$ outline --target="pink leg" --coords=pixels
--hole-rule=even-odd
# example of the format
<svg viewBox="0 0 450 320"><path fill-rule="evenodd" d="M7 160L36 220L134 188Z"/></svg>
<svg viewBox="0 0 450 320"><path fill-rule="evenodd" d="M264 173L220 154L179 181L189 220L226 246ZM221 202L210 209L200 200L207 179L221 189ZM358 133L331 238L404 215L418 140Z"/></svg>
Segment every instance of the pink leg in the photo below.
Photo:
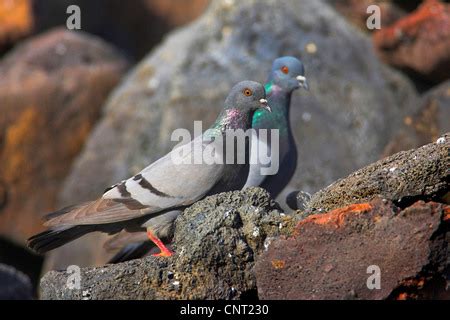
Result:
<svg viewBox="0 0 450 320"><path fill-rule="evenodd" d="M169 257L172 256L173 252L170 251L156 235L154 235L152 231L148 230L147 231L147 235L150 240L161 250L161 252L157 254L153 254L153 256L165 257Z"/></svg>

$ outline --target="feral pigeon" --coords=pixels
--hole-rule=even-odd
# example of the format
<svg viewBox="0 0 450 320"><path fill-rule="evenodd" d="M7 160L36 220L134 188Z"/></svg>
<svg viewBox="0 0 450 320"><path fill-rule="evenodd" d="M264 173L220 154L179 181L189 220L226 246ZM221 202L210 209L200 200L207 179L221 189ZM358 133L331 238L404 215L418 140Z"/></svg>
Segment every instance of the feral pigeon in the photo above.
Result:
<svg viewBox="0 0 450 320"><path fill-rule="evenodd" d="M160 256L168 256L172 254L159 239L151 227L151 217L158 217L171 211L184 208L209 195L221 192L241 189L245 182L248 172L249 143L246 139L243 147L233 144L232 160L227 147L227 138L236 139L232 130L251 128L252 116L257 109L263 108L270 111L262 84L251 81L243 81L234 86L226 99L224 108L211 128L191 142L178 147L150 165L134 176L111 187L97 200L65 208L47 215L45 224L49 229L30 238L28 242L29 247L39 253L49 251L88 233L98 231L114 234L124 229L128 231L138 231L146 228L148 237L161 249ZM241 157L248 158L241 161Z"/></svg>
<svg viewBox="0 0 450 320"><path fill-rule="evenodd" d="M272 110L270 114L256 111L253 117L252 127L256 129L258 139L252 139L250 164L250 170L248 178L244 188L255 186L259 186L267 190L271 195L275 199L286 186L289 182L295 172L297 161L297 150L294 138L292 133L289 119L290 109L291 95L293 91L299 88L309 89L305 76L305 71L302 62L294 57L287 56L278 58L273 62L271 71L265 87L269 104ZM279 133L279 139L274 141L279 141L279 151L272 154L272 142L270 139L270 131L267 135L268 139L260 139L260 129L276 129ZM279 165L279 170L273 175L265 175L260 170L273 164L274 157L278 157ZM264 165L256 160L262 147L266 148L269 155L272 155L271 163Z"/></svg>

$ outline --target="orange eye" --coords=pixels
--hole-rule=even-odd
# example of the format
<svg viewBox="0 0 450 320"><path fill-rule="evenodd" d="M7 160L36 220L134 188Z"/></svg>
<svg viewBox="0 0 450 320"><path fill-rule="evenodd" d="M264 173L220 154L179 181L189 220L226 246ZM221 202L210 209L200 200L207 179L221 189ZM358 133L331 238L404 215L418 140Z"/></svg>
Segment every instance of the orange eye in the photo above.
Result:
<svg viewBox="0 0 450 320"><path fill-rule="evenodd" d="M288 74L289 70L290 69L286 66L283 66L281 69L282 72L286 74Z"/></svg>
<svg viewBox="0 0 450 320"><path fill-rule="evenodd" d="M253 94L252 90L251 90L247 88L243 90L243 94L246 96L251 96Z"/></svg>

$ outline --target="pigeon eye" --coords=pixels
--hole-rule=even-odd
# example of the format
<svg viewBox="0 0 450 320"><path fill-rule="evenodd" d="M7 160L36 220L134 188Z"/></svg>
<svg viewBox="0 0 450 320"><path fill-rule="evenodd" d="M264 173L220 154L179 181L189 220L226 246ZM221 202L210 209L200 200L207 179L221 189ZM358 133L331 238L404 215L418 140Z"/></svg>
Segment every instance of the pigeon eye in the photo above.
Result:
<svg viewBox="0 0 450 320"><path fill-rule="evenodd" d="M283 66L281 69L281 70L284 74L288 74L289 70L290 69L286 66Z"/></svg>
<svg viewBox="0 0 450 320"><path fill-rule="evenodd" d="M251 96L253 94L252 90L251 90L247 88L243 90L243 94L246 96Z"/></svg>

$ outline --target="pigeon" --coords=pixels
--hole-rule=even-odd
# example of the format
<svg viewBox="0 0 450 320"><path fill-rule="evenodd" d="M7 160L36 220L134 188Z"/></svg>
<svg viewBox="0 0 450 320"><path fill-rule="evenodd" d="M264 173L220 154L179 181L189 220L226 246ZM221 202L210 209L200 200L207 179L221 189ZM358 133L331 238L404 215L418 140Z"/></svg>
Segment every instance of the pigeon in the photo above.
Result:
<svg viewBox="0 0 450 320"><path fill-rule="evenodd" d="M305 76L305 71L302 62L294 57L281 57L274 60L268 81L265 87L269 101L269 105L273 106L273 113L268 113L257 110L253 116L252 125L254 129L279 129L279 153L280 171L275 175L267 176L260 172L262 165L257 162L250 166L250 172L244 187L259 186L266 188L274 199L286 186L295 171L297 159L297 152L295 142L290 128L289 119L290 100L292 92L299 88L309 89ZM141 257L147 253L152 246L150 242L144 240L145 234L131 236L124 231L107 242L105 248L112 251L117 249L126 244L109 262L115 263ZM171 219L156 221L154 218L152 222L155 229L160 229L166 231L160 233L162 237L170 238L173 231L173 223L181 211L172 213ZM257 138L256 144L252 143L251 158L258 158L256 145L265 143ZM269 151L271 146L266 144Z"/></svg>
<svg viewBox="0 0 450 320"><path fill-rule="evenodd" d="M169 212L182 209L207 196L216 193L241 189L245 182L249 168L249 140L245 139L244 147L232 143L234 149L231 153L226 139L237 140L233 130L248 130L251 126L252 116L257 109L271 110L267 103L264 86L259 83L251 81L244 81L234 85L225 101L224 107L212 127L189 143L179 146L132 177L108 188L101 197L93 201L64 208L45 216L47 230L28 239L28 246L37 253L44 253L67 243L88 233L97 231L113 234L126 230L131 232L146 229L148 238L161 250L156 256L168 257L173 254L157 236L152 228L151 218L162 217Z"/></svg>
<svg viewBox="0 0 450 320"><path fill-rule="evenodd" d="M295 141L292 133L289 119L291 96L293 91L299 88L309 89L305 74L305 69L301 61L294 57L286 56L275 59L273 63L269 78L265 86L268 102L272 109L272 113L268 114L256 111L253 117L252 127L256 129L257 134L256 139L252 138L250 161L250 172L244 188L258 186L264 188L270 193L271 197L275 199L286 186L289 182L295 172L297 163L297 150ZM258 153L262 146L266 147L269 155L271 154L272 144L268 133L268 139L260 139L260 129L279 129L279 148L278 153L279 171L272 175L266 175L260 170L271 165L273 161L268 164L264 165L258 159Z"/></svg>
<svg viewBox="0 0 450 320"><path fill-rule="evenodd" d="M291 95L294 90L301 88L310 90L305 75L305 69L303 63L295 57L285 56L274 60L265 88L268 102L272 110L271 114L260 110L255 111L252 121L252 126L256 131L257 136L252 139L250 158L250 171L244 188L260 186L268 191L275 199L289 182L295 171L297 160L297 149L290 125L289 118ZM110 251L114 251L123 246L108 262L116 263L138 258L147 254L152 247L151 243L143 240L146 235L130 235L124 232L105 243L105 248ZM264 175L261 171L262 165L258 159L258 151L262 143L270 155L272 140L267 140L269 144L259 139L259 129L279 129L279 171L274 175ZM176 218L181 212L171 215L173 219L162 221L152 221L158 228L169 231L161 235L166 238L170 238L173 233L173 224ZM271 162L265 165L270 166Z"/></svg>

